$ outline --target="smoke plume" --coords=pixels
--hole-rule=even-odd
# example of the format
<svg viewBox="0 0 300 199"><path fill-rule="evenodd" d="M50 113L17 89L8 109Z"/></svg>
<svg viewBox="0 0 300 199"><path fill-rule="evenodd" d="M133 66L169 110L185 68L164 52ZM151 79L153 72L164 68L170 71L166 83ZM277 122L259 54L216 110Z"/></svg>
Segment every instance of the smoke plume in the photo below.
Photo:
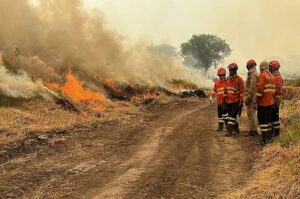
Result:
<svg viewBox="0 0 300 199"><path fill-rule="evenodd" d="M15 97L30 98L38 96L42 96L42 97L50 99L51 97L49 96L57 96L57 95L44 86L42 82L40 80L35 82L31 79L25 71L19 71L19 73L14 75L8 71L7 70L3 65L0 65L0 89L2 93L8 96Z"/></svg>
<svg viewBox="0 0 300 199"><path fill-rule="evenodd" d="M148 50L145 43L139 43L128 47L124 45L123 38L115 32L107 29L103 19L102 13L98 11L86 11L81 0L66 0L62 1L52 0L48 0L38 1L38 6L33 6L29 0L0 0L1 9L0 16L0 50L5 58L14 63L29 73L32 77L40 77L52 81L61 81L63 76L63 72L68 65L73 65L74 72L79 75L82 80L96 87L103 78L111 78L120 81L125 81L131 83L142 83L152 85L158 85L167 86L169 80L173 78L178 78L192 80L199 84L202 80L197 75L201 75L198 71L184 66L177 60L173 56L165 59L160 59L152 55ZM8 82L21 83L21 80L28 80L27 75L16 78L6 79ZM16 58L15 51L16 48L20 49L20 55ZM1 75L7 74L5 70L1 68ZM32 90L31 95L37 90Z"/></svg>

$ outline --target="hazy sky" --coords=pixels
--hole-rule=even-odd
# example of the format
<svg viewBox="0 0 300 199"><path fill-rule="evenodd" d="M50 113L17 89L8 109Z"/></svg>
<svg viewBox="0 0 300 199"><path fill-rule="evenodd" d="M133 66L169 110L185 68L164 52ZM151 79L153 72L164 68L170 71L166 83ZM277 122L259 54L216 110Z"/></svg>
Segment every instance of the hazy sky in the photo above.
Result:
<svg viewBox="0 0 300 199"><path fill-rule="evenodd" d="M208 33L217 35L224 39L231 45L233 52L226 64L231 61L235 61L243 67L247 58L254 58L258 61L265 59L277 58L282 62L283 68L286 72L294 72L300 69L300 26L300 0L84 0L88 8L98 8L104 13L108 26L121 34L129 41L144 40L148 42L157 44L166 43L179 47L181 43L186 41L194 34Z"/></svg>

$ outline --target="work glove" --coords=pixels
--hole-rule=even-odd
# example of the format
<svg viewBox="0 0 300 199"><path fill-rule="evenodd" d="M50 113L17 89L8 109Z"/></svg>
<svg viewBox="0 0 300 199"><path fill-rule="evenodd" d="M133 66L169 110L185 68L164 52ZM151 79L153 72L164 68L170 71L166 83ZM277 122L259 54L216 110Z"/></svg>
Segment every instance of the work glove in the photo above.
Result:
<svg viewBox="0 0 300 199"><path fill-rule="evenodd" d="M211 95L210 98L210 104L211 104L213 99Z"/></svg>

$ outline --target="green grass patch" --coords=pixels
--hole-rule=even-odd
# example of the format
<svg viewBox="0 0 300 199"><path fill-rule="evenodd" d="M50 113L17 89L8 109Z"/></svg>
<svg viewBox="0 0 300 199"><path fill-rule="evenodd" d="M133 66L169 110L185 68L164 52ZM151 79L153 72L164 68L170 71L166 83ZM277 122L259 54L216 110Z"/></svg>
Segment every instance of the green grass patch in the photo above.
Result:
<svg viewBox="0 0 300 199"><path fill-rule="evenodd" d="M294 144L300 142L300 119L295 119L290 123L285 132L281 134L281 136L275 141L281 146L282 146L286 147Z"/></svg>
<svg viewBox="0 0 300 199"><path fill-rule="evenodd" d="M195 84L191 82L185 81L187 80L177 79L172 79L170 82L173 87L178 88L186 89L190 89L195 90L200 88Z"/></svg>
<svg viewBox="0 0 300 199"><path fill-rule="evenodd" d="M289 86L300 87L300 78L295 78L297 79L290 80L287 82L287 86Z"/></svg>

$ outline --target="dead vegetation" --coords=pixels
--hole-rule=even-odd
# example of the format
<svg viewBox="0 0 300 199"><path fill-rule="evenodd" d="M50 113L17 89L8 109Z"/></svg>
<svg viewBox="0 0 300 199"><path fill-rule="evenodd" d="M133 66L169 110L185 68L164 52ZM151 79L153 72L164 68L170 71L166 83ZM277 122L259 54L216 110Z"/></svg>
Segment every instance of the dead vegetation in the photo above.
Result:
<svg viewBox="0 0 300 199"><path fill-rule="evenodd" d="M300 118L299 120L300 112L300 104L299 89L291 87L289 87L284 90L288 94L284 103L283 109L281 111L281 119L284 130L280 137L275 140L274 143L264 148L255 163L254 170L254 175L242 190L239 190L228 194L225 198L249 198L253 199L270 198L287 198L289 199L300 198Z"/></svg>
<svg viewBox="0 0 300 199"><path fill-rule="evenodd" d="M270 198L288 198L292 199L300 197L300 166L299 164L300 160L299 156L300 152L300 145L295 145L288 148L282 147L276 144L273 145L265 148L262 153L260 157L256 160L255 167L255 174L243 190L232 193L226 198L249 198L253 199Z"/></svg>
<svg viewBox="0 0 300 199"><path fill-rule="evenodd" d="M80 112L75 112L63 109L58 105L51 101L40 99L36 99L34 100L26 101L17 105L11 106L4 106L0 107L0 120L1 124L0 131L0 145L4 144L8 144L17 140L20 140L29 133L37 133L39 134L53 132L59 132L68 130L70 131L76 129L92 129L104 123L115 121L125 121L130 119L129 116L139 114L140 108L130 103L122 102L123 103L117 102L114 105L114 109L110 111L97 111L87 108L83 105L76 105Z"/></svg>

